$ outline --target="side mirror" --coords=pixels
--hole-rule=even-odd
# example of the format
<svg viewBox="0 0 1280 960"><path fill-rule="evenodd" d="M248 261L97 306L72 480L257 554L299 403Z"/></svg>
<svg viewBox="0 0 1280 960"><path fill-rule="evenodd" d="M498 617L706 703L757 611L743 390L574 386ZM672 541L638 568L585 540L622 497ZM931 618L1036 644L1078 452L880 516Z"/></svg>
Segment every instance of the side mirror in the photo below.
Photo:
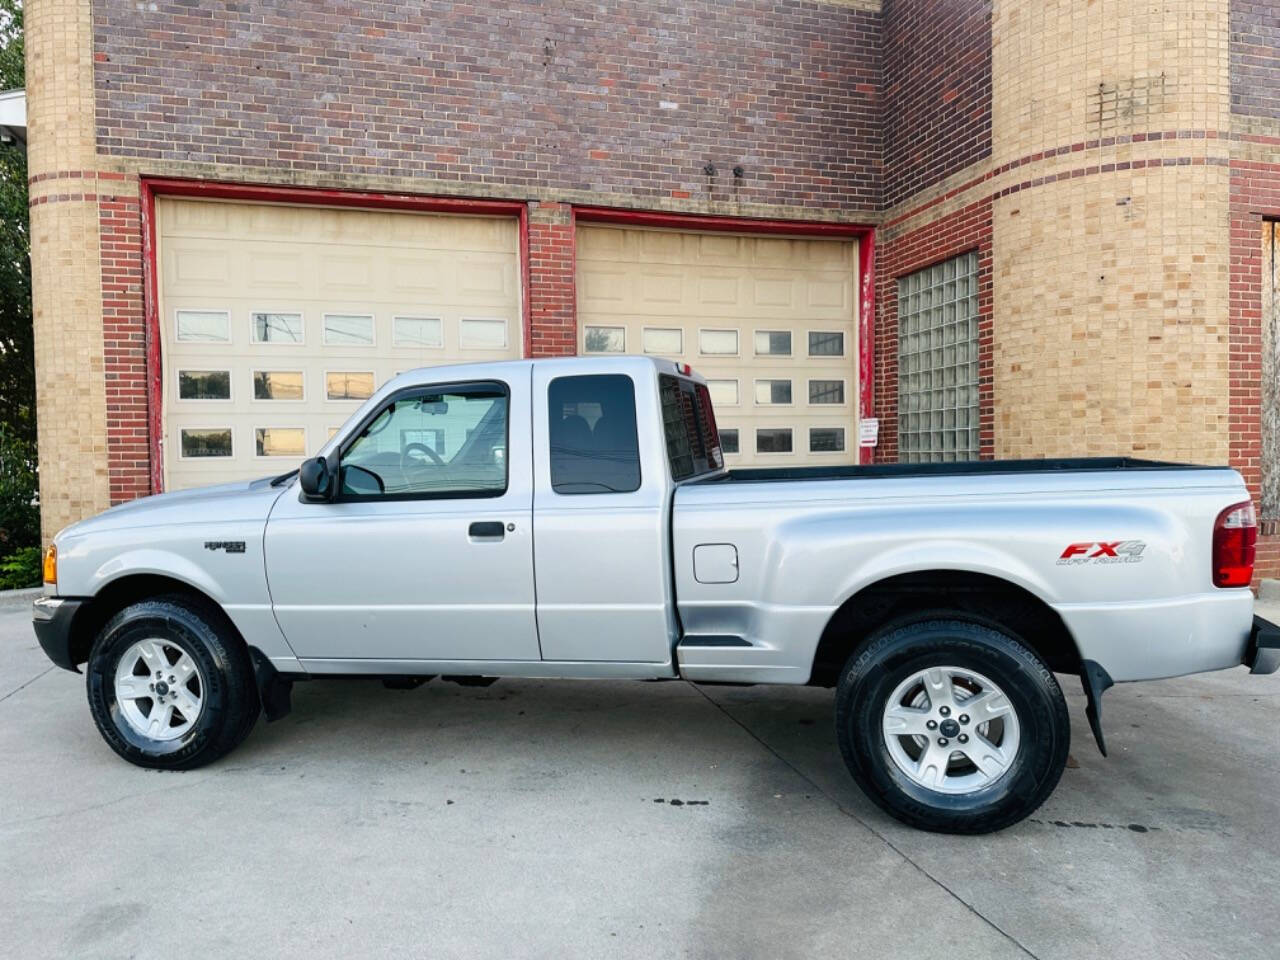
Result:
<svg viewBox="0 0 1280 960"><path fill-rule="evenodd" d="M304 497L311 501L325 501L330 500L331 478L327 460L323 457L316 457L303 462L299 470L299 481Z"/></svg>

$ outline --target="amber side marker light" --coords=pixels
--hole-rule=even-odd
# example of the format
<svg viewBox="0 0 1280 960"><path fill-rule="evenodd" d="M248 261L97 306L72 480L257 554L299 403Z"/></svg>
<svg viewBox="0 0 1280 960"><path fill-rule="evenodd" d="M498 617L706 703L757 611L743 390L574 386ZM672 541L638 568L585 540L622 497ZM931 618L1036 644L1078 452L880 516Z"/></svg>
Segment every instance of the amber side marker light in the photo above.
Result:
<svg viewBox="0 0 1280 960"><path fill-rule="evenodd" d="M1256 554L1257 526L1255 511L1252 502L1244 502L1226 508L1217 516L1213 533L1213 581L1216 587L1247 587L1251 583Z"/></svg>
<svg viewBox="0 0 1280 960"><path fill-rule="evenodd" d="M44 556L43 563L43 582L49 584L56 584L57 580L57 551L56 546L51 544L48 548Z"/></svg>

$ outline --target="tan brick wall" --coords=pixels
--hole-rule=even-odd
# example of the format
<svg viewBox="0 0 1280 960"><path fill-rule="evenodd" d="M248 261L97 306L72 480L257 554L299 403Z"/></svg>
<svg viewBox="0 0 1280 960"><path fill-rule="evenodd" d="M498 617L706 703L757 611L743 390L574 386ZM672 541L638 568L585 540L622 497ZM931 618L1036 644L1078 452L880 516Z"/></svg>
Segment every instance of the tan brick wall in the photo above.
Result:
<svg viewBox="0 0 1280 960"><path fill-rule="evenodd" d="M1124 454L1226 463L1229 451L1229 202L1228 146L1216 133L1229 127L1227 3L1223 0L1176 0L1157 6L1129 0L997 3L993 20L993 223L995 456ZM1022 166L1001 174L1000 165L1016 161Z"/></svg>
<svg viewBox="0 0 1280 960"><path fill-rule="evenodd" d="M1111 0L1085 3L1080 0L997 0L993 9L992 160L997 164L1045 149L1140 130L1226 129L1229 119L1228 0L1166 0L1157 4L1135 0Z"/></svg>
<svg viewBox="0 0 1280 960"><path fill-rule="evenodd" d="M109 495L98 206L92 173L88 178L55 178L34 183L31 191L32 271L43 535L46 541L64 525L109 506ZM58 173L92 171L95 165L91 18L89 0L30 0L25 10L28 89L29 174L33 179Z"/></svg>

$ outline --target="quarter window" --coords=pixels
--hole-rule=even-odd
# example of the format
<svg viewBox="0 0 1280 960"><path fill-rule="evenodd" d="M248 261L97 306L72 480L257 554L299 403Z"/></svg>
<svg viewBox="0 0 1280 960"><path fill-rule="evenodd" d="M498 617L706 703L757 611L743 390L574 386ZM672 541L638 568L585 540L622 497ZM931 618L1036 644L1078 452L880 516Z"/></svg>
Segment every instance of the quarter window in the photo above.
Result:
<svg viewBox="0 0 1280 960"><path fill-rule="evenodd" d="M641 479L634 382L625 375L589 375L555 378L548 387L548 405L551 485L558 494L631 493L639 488Z"/></svg>
<svg viewBox="0 0 1280 960"><path fill-rule="evenodd" d="M508 392L502 384L487 382L462 385L416 388L396 396L365 425L342 453L340 474L342 497L353 499L447 497L492 497L501 495L507 488Z"/></svg>

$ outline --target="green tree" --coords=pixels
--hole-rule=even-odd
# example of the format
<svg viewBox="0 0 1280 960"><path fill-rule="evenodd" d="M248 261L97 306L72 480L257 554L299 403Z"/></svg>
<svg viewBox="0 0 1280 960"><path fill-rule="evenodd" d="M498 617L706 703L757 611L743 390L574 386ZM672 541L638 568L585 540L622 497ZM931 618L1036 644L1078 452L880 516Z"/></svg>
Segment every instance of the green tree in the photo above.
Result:
<svg viewBox="0 0 1280 960"><path fill-rule="evenodd" d="M35 396L26 151L23 143L0 143L0 564L30 553L30 548L39 546L39 518L37 506ZM24 87L23 9L20 0L0 0L0 91ZM0 575L0 585L14 585L8 575Z"/></svg>

